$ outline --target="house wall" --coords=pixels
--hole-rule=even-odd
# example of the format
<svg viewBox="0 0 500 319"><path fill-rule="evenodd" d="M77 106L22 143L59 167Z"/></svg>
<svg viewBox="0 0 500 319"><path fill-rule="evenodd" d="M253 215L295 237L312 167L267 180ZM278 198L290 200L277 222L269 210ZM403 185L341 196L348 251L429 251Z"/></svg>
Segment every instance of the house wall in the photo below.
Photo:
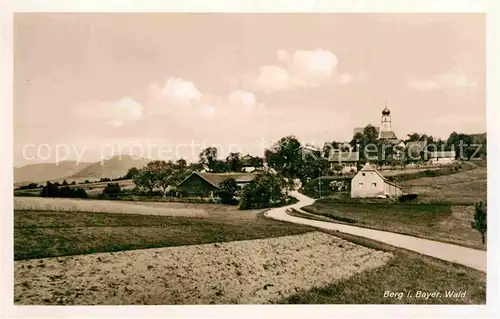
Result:
<svg viewBox="0 0 500 319"><path fill-rule="evenodd" d="M388 194L393 197L398 197L402 195L402 189L394 185L387 183L383 183L385 184L384 188L385 193Z"/></svg>
<svg viewBox="0 0 500 319"><path fill-rule="evenodd" d="M385 191L384 181L377 173L373 172L360 172L351 180L351 197L355 198L374 197L378 195L383 195Z"/></svg>
<svg viewBox="0 0 500 319"><path fill-rule="evenodd" d="M455 158L433 158L428 162L431 164L445 165L454 163L455 162Z"/></svg>
<svg viewBox="0 0 500 319"><path fill-rule="evenodd" d="M203 179L199 175L193 174L179 186L185 196L200 197L210 197L214 194L217 189L212 185Z"/></svg>
<svg viewBox="0 0 500 319"><path fill-rule="evenodd" d="M246 172L250 173L251 172L255 171L256 169L256 168L252 166L247 166L249 167L243 167L243 171Z"/></svg>

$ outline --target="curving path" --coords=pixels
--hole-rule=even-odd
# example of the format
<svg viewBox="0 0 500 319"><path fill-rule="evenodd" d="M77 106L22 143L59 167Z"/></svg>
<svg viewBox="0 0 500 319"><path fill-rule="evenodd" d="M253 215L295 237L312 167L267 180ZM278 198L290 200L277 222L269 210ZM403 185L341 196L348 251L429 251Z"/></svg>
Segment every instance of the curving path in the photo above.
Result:
<svg viewBox="0 0 500 319"><path fill-rule="evenodd" d="M302 207L313 204L315 200L302 194L297 191L293 191L290 195L297 198L299 202L295 204L284 207L275 208L268 211L264 214L269 218L331 230L336 230L341 232L371 239L394 246L414 251L426 255L471 267L486 272L486 251L479 250L441 242L388 232L329 222L308 219L292 216L286 213L286 210L292 208L300 211Z"/></svg>

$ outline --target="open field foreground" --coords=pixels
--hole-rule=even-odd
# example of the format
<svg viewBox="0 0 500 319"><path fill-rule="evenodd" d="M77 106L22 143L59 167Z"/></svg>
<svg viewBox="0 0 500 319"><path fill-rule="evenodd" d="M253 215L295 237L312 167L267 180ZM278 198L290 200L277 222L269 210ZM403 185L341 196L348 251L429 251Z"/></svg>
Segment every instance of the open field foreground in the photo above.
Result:
<svg viewBox="0 0 500 319"><path fill-rule="evenodd" d="M204 217L185 217L155 216L128 214L71 212L48 212L14 211L14 260L51 257L114 251L200 244L230 241L255 239L300 234L313 230L313 228L259 217L260 210L239 211L235 206L209 204L143 203L145 209L169 211L178 216L177 211L184 212L189 216L194 216L197 211L204 212ZM134 202L118 202L124 205L129 204L131 209L137 206Z"/></svg>
<svg viewBox="0 0 500 319"><path fill-rule="evenodd" d="M481 200L487 200L487 167L477 167L475 169L448 175L435 177L427 177L406 181L400 183L403 188L406 192L418 194L418 200L441 200L456 204L471 204Z"/></svg>
<svg viewBox="0 0 500 319"><path fill-rule="evenodd" d="M391 259L392 254L357 245L343 239L320 232L311 232L305 234L267 239L222 243L85 255L15 262L15 300L17 304L111 305L116 304L213 304L244 303L249 304L264 303L294 295L299 291L327 285L360 272L382 266Z"/></svg>
<svg viewBox="0 0 500 319"><path fill-rule="evenodd" d="M82 212L105 213L130 214L149 215L175 216L196 217L202 217L206 216L206 210L192 207L187 207L168 205L154 205L146 203L105 200L74 199L66 198L51 198L19 197L14 197L14 210L21 211L30 211L34 212L38 211L47 212L69 212L78 213Z"/></svg>

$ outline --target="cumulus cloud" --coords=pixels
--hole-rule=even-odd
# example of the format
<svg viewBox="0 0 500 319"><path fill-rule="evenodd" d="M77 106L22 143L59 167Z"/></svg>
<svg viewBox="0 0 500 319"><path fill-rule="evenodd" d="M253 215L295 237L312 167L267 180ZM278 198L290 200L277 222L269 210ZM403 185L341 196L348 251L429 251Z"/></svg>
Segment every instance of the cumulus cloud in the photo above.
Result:
<svg viewBox="0 0 500 319"><path fill-rule="evenodd" d="M169 77L162 87L157 83L152 83L148 89L149 94L148 105L148 113L155 114L170 113L172 110L172 106L184 107L193 105L202 99L203 95L196 87L193 82L187 81L181 78L175 77Z"/></svg>
<svg viewBox="0 0 500 319"><path fill-rule="evenodd" d="M406 86L413 90L419 91L444 90L451 90L459 88L473 88L477 86L475 82L470 80L466 77L462 75L446 73L432 76L428 79L424 79L412 78L407 81Z"/></svg>
<svg viewBox="0 0 500 319"><path fill-rule="evenodd" d="M112 126L121 126L130 121L136 121L142 118L144 113L142 105L129 97L123 97L122 99L112 102L91 102L79 105L77 108L78 115L95 119L100 120Z"/></svg>
<svg viewBox="0 0 500 319"><path fill-rule="evenodd" d="M241 90L236 90L231 92L228 96L228 102L230 106L234 107L238 107L251 108L255 106L257 102L254 94L250 92L246 92Z"/></svg>
<svg viewBox="0 0 500 319"><path fill-rule="evenodd" d="M298 50L294 52L289 52L285 50L278 50L276 54L277 60L285 66L269 65L261 67L258 74L253 82L253 88L264 92L268 94L282 90L299 87L315 87L323 85L327 83L342 84L340 85L356 82L360 82L365 80L367 74L361 73L356 75L347 73L338 74L337 70L338 60L335 54L326 50L319 49L315 50Z"/></svg>
<svg viewBox="0 0 500 319"><path fill-rule="evenodd" d="M299 50L294 53L288 61L290 73L292 74L292 81L294 81L296 85L303 86L317 86L329 80L338 63L338 59L332 52L324 50L307 51Z"/></svg>
<svg viewBox="0 0 500 319"><path fill-rule="evenodd" d="M199 109L199 113L201 116L210 118L215 117L216 113L216 109L213 105L205 104L201 104Z"/></svg>
<svg viewBox="0 0 500 319"><path fill-rule="evenodd" d="M289 74L287 70L281 67L273 65L267 65L260 68L259 74L255 81L255 88L263 91L269 94L273 92L285 89L289 84Z"/></svg>

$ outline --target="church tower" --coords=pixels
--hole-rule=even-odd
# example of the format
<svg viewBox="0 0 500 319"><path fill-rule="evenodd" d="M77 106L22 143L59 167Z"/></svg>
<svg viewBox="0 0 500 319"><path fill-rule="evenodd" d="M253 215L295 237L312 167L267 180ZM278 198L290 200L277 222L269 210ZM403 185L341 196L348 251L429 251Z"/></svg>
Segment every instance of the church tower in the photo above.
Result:
<svg viewBox="0 0 500 319"><path fill-rule="evenodd" d="M390 111L387 107L387 103L386 101L385 107L382 112L381 123L380 132L387 132L391 131L391 120Z"/></svg>

